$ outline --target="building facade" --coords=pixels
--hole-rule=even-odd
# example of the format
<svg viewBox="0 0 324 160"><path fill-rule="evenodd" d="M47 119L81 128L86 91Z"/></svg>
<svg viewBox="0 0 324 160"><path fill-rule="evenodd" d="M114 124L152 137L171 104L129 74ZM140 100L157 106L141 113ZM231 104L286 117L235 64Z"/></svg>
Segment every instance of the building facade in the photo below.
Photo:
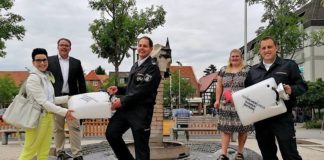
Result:
<svg viewBox="0 0 324 160"><path fill-rule="evenodd" d="M213 105L215 98L216 88L217 78L218 72L214 73L212 73L208 75L204 76L199 79L200 89L200 94L202 98L202 104L208 106Z"/></svg>
<svg viewBox="0 0 324 160"><path fill-rule="evenodd" d="M324 72L322 68L324 68L324 45L320 46L312 46L306 47L296 52L295 53L293 58L297 63L306 81L314 81L319 78L324 79ZM324 23L324 7L320 6L321 0L313 0L307 4L297 11L297 13L299 16L304 18L304 23L302 24L306 32L318 31L323 29ZM252 65L256 64L260 62L260 58L258 55L254 55L252 50L253 50L255 45L258 45L255 38L252 41L248 42L247 47L248 51L247 56L247 60L248 64ZM307 40L304 44L307 46L311 43ZM244 46L240 48L243 51Z"/></svg>

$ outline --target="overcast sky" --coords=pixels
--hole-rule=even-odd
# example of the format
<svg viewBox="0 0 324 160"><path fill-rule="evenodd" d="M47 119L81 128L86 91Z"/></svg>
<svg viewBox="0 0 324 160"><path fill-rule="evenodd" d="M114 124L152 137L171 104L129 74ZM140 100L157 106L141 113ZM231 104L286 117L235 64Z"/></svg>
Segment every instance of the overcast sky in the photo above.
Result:
<svg viewBox="0 0 324 160"><path fill-rule="evenodd" d="M244 0L140 0L136 0L139 9L155 5L162 5L167 12L166 17L166 23L162 26L155 30L149 35L155 43L165 44L168 36L172 52L173 65L177 65L175 61L179 61L185 66L192 66L196 75L197 79L204 75L203 71L212 63L219 69L226 64L231 49L241 47L244 42ZM105 69L107 73L114 70L113 66L108 63L106 59L99 59L96 55L91 52L90 45L94 43L88 30L90 24L94 19L99 18L99 13L90 9L87 0L55 0L51 1L39 0L16 0L14 6L11 11L24 17L25 21L22 23L27 30L23 41L13 40L6 41L6 50L7 54L5 58L0 58L0 70L26 70L25 67L32 69L31 58L31 50L38 47L47 49L49 55L57 55L56 43L59 38L64 37L69 38L72 42L72 49L69 55L81 60L84 69L86 73L96 68L100 65ZM264 10L260 5L248 6L248 21L247 34L248 41L255 37L255 32L261 25L260 20ZM132 64L132 57L124 59L120 67L120 71L129 71Z"/></svg>

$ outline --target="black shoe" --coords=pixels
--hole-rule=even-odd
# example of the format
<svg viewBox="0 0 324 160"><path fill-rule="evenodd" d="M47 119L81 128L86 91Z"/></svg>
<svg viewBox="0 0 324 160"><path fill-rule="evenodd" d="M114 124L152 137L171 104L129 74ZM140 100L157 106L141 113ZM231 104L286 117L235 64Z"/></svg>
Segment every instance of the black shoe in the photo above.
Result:
<svg viewBox="0 0 324 160"><path fill-rule="evenodd" d="M73 160L83 160L83 158L84 157L81 156L73 158Z"/></svg>
<svg viewBox="0 0 324 160"><path fill-rule="evenodd" d="M244 160L244 157L242 153L237 153L235 159L236 160Z"/></svg>
<svg viewBox="0 0 324 160"><path fill-rule="evenodd" d="M72 158L72 156L64 152L63 153L59 153L57 157L57 160L66 160L70 158Z"/></svg>
<svg viewBox="0 0 324 160"><path fill-rule="evenodd" d="M64 155L65 154L60 154L57 156L57 160L65 160Z"/></svg>
<svg viewBox="0 0 324 160"><path fill-rule="evenodd" d="M217 160L229 160L229 159L226 155L222 154L221 154Z"/></svg>

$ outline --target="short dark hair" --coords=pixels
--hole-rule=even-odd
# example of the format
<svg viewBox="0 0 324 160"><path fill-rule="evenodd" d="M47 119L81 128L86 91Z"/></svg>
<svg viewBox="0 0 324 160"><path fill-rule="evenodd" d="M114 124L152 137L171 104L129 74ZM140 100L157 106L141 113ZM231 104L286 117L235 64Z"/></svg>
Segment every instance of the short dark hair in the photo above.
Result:
<svg viewBox="0 0 324 160"><path fill-rule="evenodd" d="M34 61L35 60L35 56L39 54L43 54L47 56L45 57L48 57L48 53L47 53L46 49L42 48L35 48L34 50L33 48L32 55L32 60Z"/></svg>
<svg viewBox="0 0 324 160"><path fill-rule="evenodd" d="M152 39L147 36L144 36L140 38L139 37L138 42L142 39L147 39L149 42L149 46L152 47L153 47L153 41L151 40Z"/></svg>
<svg viewBox="0 0 324 160"><path fill-rule="evenodd" d="M59 45L59 42L63 40L67 41L69 44L71 48L72 44L70 40L66 38L61 38L57 41L57 45Z"/></svg>
<svg viewBox="0 0 324 160"><path fill-rule="evenodd" d="M261 42L261 41L268 40L272 40L276 46L278 46L278 42L272 37L270 36L266 36L262 38L261 39L259 43L260 46Z"/></svg>

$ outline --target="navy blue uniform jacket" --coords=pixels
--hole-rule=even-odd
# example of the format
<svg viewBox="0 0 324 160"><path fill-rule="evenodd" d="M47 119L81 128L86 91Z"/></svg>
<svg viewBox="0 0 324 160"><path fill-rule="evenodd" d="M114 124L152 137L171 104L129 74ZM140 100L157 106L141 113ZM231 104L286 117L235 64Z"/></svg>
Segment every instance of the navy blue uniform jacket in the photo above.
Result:
<svg viewBox="0 0 324 160"><path fill-rule="evenodd" d="M268 72L265 68L265 67L262 62L253 66L248 73L245 82L245 86L247 87L269 78L272 77L274 78L277 84L281 83L290 85L292 89L292 94L290 95L290 99L286 101L284 101L287 108L287 112L290 113L292 112L292 108L295 107L296 103L296 96L298 96L307 91L308 88L307 85L303 79L297 64L292 60L287 59L283 59L277 56L276 59L269 69ZM257 93L255 94L259 94L261 93Z"/></svg>
<svg viewBox="0 0 324 160"><path fill-rule="evenodd" d="M157 89L159 85L161 78L160 70L156 62L149 56L139 67L133 66L131 69L129 76L125 95L121 99L122 106L117 110L116 115L119 111L124 113L131 118L137 119L139 117L145 118L145 121L150 122L152 117L153 111L153 106L154 106L157 93Z"/></svg>

